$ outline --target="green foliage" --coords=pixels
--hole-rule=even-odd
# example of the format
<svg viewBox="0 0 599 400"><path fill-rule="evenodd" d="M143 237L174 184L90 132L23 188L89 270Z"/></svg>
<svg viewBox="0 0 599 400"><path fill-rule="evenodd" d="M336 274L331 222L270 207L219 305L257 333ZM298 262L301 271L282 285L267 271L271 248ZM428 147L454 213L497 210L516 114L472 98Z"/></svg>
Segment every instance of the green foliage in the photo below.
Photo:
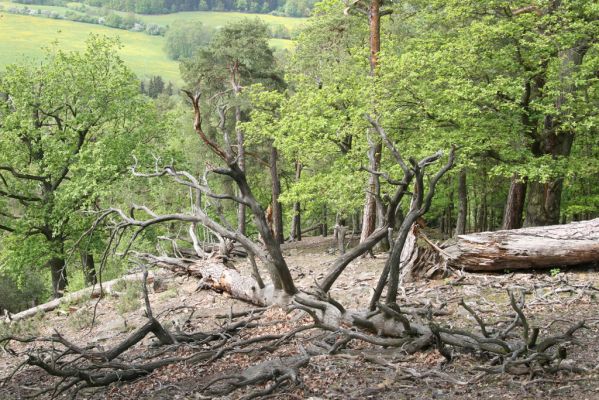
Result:
<svg viewBox="0 0 599 400"><path fill-rule="evenodd" d="M89 329L92 324L93 320L93 311L85 307L77 310L68 316L68 323L73 329L80 330Z"/></svg>
<svg viewBox="0 0 599 400"><path fill-rule="evenodd" d="M64 258L73 242L90 223L90 215L81 212L98 206L100 201L111 193L113 183L125 172L132 161L131 154L146 155L154 132L161 127L153 108L139 92L139 83L116 53L118 42L93 36L88 41L86 51L69 53L58 50L48 53L46 60L39 67L9 66L0 79L0 124L2 128L0 138L0 166L3 183L0 202L2 225L9 236L4 240L0 268L18 276L37 270L51 258ZM144 148L139 147L142 142L146 142Z"/></svg>
<svg viewBox="0 0 599 400"><path fill-rule="evenodd" d="M130 13L123 15L104 9L98 11L94 8L89 7L75 3L75 5L67 3L64 13L60 13L54 9L50 10L41 8L30 8L29 6L19 7L10 7L5 10L9 13L55 19L63 19L71 21L100 25L104 25L112 28L128 30L135 32L144 32L150 35L164 35L167 28L154 24L150 24L146 25L137 15Z"/></svg>
<svg viewBox="0 0 599 400"><path fill-rule="evenodd" d="M127 1L119 0L80 0L83 2L92 6L143 14L159 14L174 13L182 11L236 11L258 13L267 13L275 11L281 14L298 17L299 16L309 16L311 8L314 4L314 0L274 0L270 1L260 0L131 0ZM62 5L61 0L18 0L27 4L43 4Z"/></svg>
<svg viewBox="0 0 599 400"><path fill-rule="evenodd" d="M213 34L211 30L207 28L200 22L195 22L182 20L178 20L171 24L166 34L165 50L169 58L174 60L178 60L191 57L199 48L209 43Z"/></svg>
<svg viewBox="0 0 599 400"><path fill-rule="evenodd" d="M32 318L28 318L20 321L11 322L10 324L3 323L5 322L0 322L0 337L11 336L23 337L36 336L40 333L42 327L44 316L42 313L39 313Z"/></svg>
<svg viewBox="0 0 599 400"><path fill-rule="evenodd" d="M9 275L0 275L0 310L7 310L12 313L16 313L24 309L30 308L43 302L48 296L48 292L46 283L47 277L42 274L36 273L31 273L21 277L20 282Z"/></svg>
<svg viewBox="0 0 599 400"><path fill-rule="evenodd" d="M183 79L189 87L196 87L201 84L204 90L208 89L213 93L229 89L232 68L237 68L243 86L258 82L263 82L272 86L278 83L281 79L276 73L274 66L275 61L273 52L268 43L270 35L269 27L258 18L252 19L246 19L226 25L216 33L208 45L198 49L192 58L185 60L181 63L181 71Z"/></svg>
<svg viewBox="0 0 599 400"><path fill-rule="evenodd" d="M468 230L494 229L500 226L510 178L518 176L532 188L555 189L564 220L591 218L599 214L598 163L599 48L597 42L599 8L583 0L537 1L536 8L522 11L527 2L490 0L410 1L388 4L394 14L382 20L382 49L376 71L370 73L368 20L342 1L326 0L316 5L313 17L298 36L294 51L277 57L270 46L272 36L290 37L294 22L269 16L226 24L222 21L240 15L187 13L178 15L135 16L114 12L110 23L115 26L140 22L171 26L164 45L171 58L181 60L181 73L187 89L202 89L203 128L215 143L224 142L217 108L225 109L224 127L245 139L246 169L253 192L264 206L271 201L270 175L267 166L271 145L277 147L284 194L280 199L286 209L297 202L301 203L303 223L320 222L323 208L342 217L357 216L362 208L369 173L360 168L368 163L367 150L380 139L365 120L365 113L377 118L406 160L417 159L457 144L460 156L456 170L442 179L427 219L450 234L457 210L457 170L468 171ZM43 271L43 261L71 250L75 237L89 226L89 215L82 213L108 205L138 203L150 205L156 213L189 211L188 192L165 179L140 181L122 177L131 153L137 154L141 165L152 165L149 155L159 149L158 165L169 163L198 175L217 162L190 127L190 110L168 87L167 74L153 73L141 90L156 101L139 95L140 84L114 55L114 46L97 43L79 56L57 50L49 55L41 69L11 66L1 80L0 92L12 95L1 97L0 165L12 165L17 171L55 181L67 166L67 177L53 191L36 182L24 182L5 168L0 189L6 193L0 200L0 224L10 232L3 237L0 266L20 286L24 271ZM185 4L174 2L95 0L88 3L135 12L170 12L182 9L264 11L275 9L291 14L302 14L312 6L309 2L201 1ZM135 246L151 252L159 236L179 234L182 226L176 223L146 230ZM383 145L380 169L397 181L403 172L387 147ZM231 181L209 173L211 188L218 193L235 194ZM93 139L75 153L78 130L93 122ZM384 206L396 187L381 179L381 199ZM236 205L222 201L224 218L234 222ZM100 231L89 244L95 252L105 245L105 232ZM139 294L131 294L120 312L138 306ZM68 115L68 122L59 130L54 114ZM124 269L125 265L114 260L110 274ZM86 5L71 12L97 12ZM211 238L206 230L198 228L201 239ZM75 97L77 116L68 113ZM303 166L301 177L295 175L297 165ZM225 25L213 34L207 29ZM408 207L409 197L399 206Z"/></svg>
<svg viewBox="0 0 599 400"><path fill-rule="evenodd" d="M554 268L550 270L550 274L552 277L556 277L557 275L561 273L561 272L560 268Z"/></svg>
<svg viewBox="0 0 599 400"><path fill-rule="evenodd" d="M123 316L123 315L135 310L141 305L140 297L142 289L140 281L120 280L113 288L117 294L118 300L116 304L116 309L119 315Z"/></svg>

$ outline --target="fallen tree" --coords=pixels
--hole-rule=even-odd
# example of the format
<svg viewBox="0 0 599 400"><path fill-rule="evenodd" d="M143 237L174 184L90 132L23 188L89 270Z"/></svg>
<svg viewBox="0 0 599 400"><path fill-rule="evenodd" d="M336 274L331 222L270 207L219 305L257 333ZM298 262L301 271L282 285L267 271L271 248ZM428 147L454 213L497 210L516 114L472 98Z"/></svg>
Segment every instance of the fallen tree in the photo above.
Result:
<svg viewBox="0 0 599 400"><path fill-rule="evenodd" d="M484 360L490 360L490 365L478 367L485 374L503 373L532 376L560 371L581 372L585 370L566 361L568 345L574 341L574 334L585 326L582 321L571 326L560 333L541 337L541 328L530 324L524 312L524 298L509 292L513 316L513 322L501 328L493 323L487 323L476 311L463 301L459 303L478 323L480 332L442 326L432 319L433 309L424 312L400 306L379 304L376 313L357 313L353 311L338 310L352 327L327 322L322 317L327 304L305 295L296 295L286 312L305 312L308 318L295 318L296 323L276 333L253 334L254 329L260 330L270 322L261 320L265 309L252 310L237 315L231 314L226 325L214 332L169 332L152 313L145 288L147 322L108 350L96 343L76 344L57 332L48 337L28 337L8 336L0 337L0 343L7 354L26 358L6 378L0 381L0 387L6 386L16 374L28 366L38 367L55 378L35 387L19 387L20 394L27 398L48 395L53 399L68 391L73 399L84 389L103 387L111 384L136 380L170 364L181 363L209 371L211 364L222 358L236 353L259 354L271 352L292 341L300 344L298 352L282 358L276 357L208 379L199 392L200 396L226 396L247 386L268 384L265 388L252 391L243 399L256 398L267 395L278 389L291 389L302 383L299 370L309 364L312 357L339 354L349 350L350 342L359 342L388 349L397 348L409 355L427 348L434 348L450 363L456 352L463 351L477 355ZM155 349L146 348L143 352L132 351L149 333L158 338ZM13 342L34 344L20 353L12 349ZM164 356L179 348L187 350L183 355ZM94 392L85 392L84 398ZM439 375L447 380L452 377Z"/></svg>
<svg viewBox="0 0 599 400"><path fill-rule="evenodd" d="M107 294L112 294L114 290L114 286L123 281L139 281L143 279L144 275L143 273L138 273L136 274L126 275L126 276L106 282L101 282L98 284L66 295L60 298L55 299L51 301L8 316L8 321L17 321L33 317L36 315L41 314L55 310L62 304L74 303L91 298L95 298L103 296ZM145 278L149 279L149 283L153 282L154 276L152 272Z"/></svg>
<svg viewBox="0 0 599 400"><path fill-rule="evenodd" d="M446 277L451 271L489 272L573 267L599 263L599 218L594 220L575 222L569 224L487 232L459 235L456 239L449 242L436 244L429 239L418 224L414 224L407 237L401 256L401 282L408 282L424 278Z"/></svg>
<svg viewBox="0 0 599 400"><path fill-rule="evenodd" d="M569 224L506 230L458 236L457 243L444 249L448 265L468 271L495 271L576 266L599 262L599 218L588 221L574 222Z"/></svg>
<svg viewBox="0 0 599 400"><path fill-rule="evenodd" d="M294 327L276 334L236 337L242 328L245 334L252 328L260 325L255 315L244 321L232 322L221 331L209 334L201 332L171 334L152 314L146 290L145 294L148 323L111 350L93 351L94 345L84 347L70 343L58 334L48 338L20 338L11 336L0 338L0 342L20 341L50 343L42 348L38 346L27 352L27 359L20 367L27 365L35 366L62 380L45 392L60 393L71 390L75 396L81 388L140 378L162 366L177 362L199 362L207 366L216 359L230 353L271 351L303 332L314 330L319 331L296 356L265 361L230 376L218 377L207 384L202 391L208 394L227 395L242 387L274 381L270 386L251 393L247 398L265 396L283 386L297 384L298 371L315 355L334 354L346 348L351 341L360 341L375 346L400 348L409 354L428 348L435 348L450 362L454 351L464 350L480 355L483 360L493 360L488 373L500 372L533 374L567 369L562 362L566 357L565 344L572 340L573 334L584 326L584 322L576 323L563 333L540 339L541 328L531 326L523 312L525 298L509 293L515 318L509 326L499 329L487 323L470 307L462 302L462 306L479 324L480 332L441 326L432 317L438 313L430 307L425 310L411 308L399 303L398 291L403 275L402 263L408 260L415 243L414 223L428 211L439 179L454 165L455 148L450 151L446 161L425 185L427 169L444 157L441 151L420 160L411 158L406 162L377 119L366 117L404 173L400 180L384 172L369 170L397 188L391 197L379 200L387 203L383 225L361 243L338 258L322 281L309 288L298 289L278 243L274 238L262 207L253 195L244 171L239 167L233 133L226 129L226 108L217 107L222 143L206 135L202 127L202 113L198 94L187 93L195 112L194 129L211 152L223 162L223 167L209 165L202 178L169 166L145 174L133 168L134 175L149 178L169 178L191 190L195 196L195 203L190 212L159 215L146 206L133 206L129 212L112 208L101 213L89 233L106 221L114 224L103 264L110 248L124 247L124 251L147 263L158 265L177 273L199 278L202 286L260 306L280 305L288 312L300 312ZM328 292L351 261L365 253L389 235L390 230L396 232L393 247L370 303L370 310L348 310ZM190 242L194 244L195 257L184 257L180 254L136 254L128 252L135 241L148 227L166 222L189 224ZM255 256L267 270L271 283L264 286L255 262L252 277L242 275L231 265L227 255L215 250L209 255L201 247L195 233L196 224L202 224L218 238L224 253L232 241L242 246L252 261ZM194 352L189 356L161 358L155 353L146 355L142 361L125 357L126 351L150 333L158 337L160 345L176 346L180 343L193 343ZM261 240L257 241L234 229L223 214L219 202L224 200L245 205L250 211ZM237 186L238 194L218 194L211 190L208 179L213 174L229 179ZM400 227L394 225L396 211L405 195L411 196L409 210ZM125 232L131 232L128 243L121 245ZM217 214L206 212L210 206Z"/></svg>

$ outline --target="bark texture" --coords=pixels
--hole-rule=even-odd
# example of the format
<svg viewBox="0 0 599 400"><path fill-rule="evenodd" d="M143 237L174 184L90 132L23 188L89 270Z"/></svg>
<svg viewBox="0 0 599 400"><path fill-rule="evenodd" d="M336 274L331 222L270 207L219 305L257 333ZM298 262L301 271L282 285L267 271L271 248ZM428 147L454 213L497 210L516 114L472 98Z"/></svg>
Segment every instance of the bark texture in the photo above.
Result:
<svg viewBox="0 0 599 400"><path fill-rule="evenodd" d="M273 232L275 239L278 243L284 243L283 221L282 206L279 201L279 197L281 193L281 187L277 164L278 162L278 150L271 144L270 161L270 170L272 186L272 205L273 227Z"/></svg>
<svg viewBox="0 0 599 400"><path fill-rule="evenodd" d="M301 231L301 206L300 202L294 202L293 207L293 215L291 224L290 237L290 241L301 241L302 232ZM295 181L298 182L301 176L302 166L301 162L296 161L295 166Z"/></svg>
<svg viewBox="0 0 599 400"><path fill-rule="evenodd" d="M527 185L526 180L522 180L517 175L513 175L511 181L503 217L502 228L503 230L518 229L522 227L522 220L524 208Z"/></svg>
<svg viewBox="0 0 599 400"><path fill-rule="evenodd" d="M53 257L47 262L47 266L51 269L52 282L53 296L55 298L59 298L63 296L67 285L67 281L66 266L65 261L63 257Z"/></svg>
<svg viewBox="0 0 599 400"><path fill-rule="evenodd" d="M379 177L375 174L370 174L368 183L364 209L361 236L360 241L363 242L374 232L376 225L377 208L376 197L379 192ZM369 6L368 14L369 20L369 28L370 36L369 40L370 52L370 75L375 76L381 45L380 29L381 13L381 0L371 0ZM380 167L382 148L382 143L379 141L370 142L370 148L368 154L370 171L378 171Z"/></svg>
<svg viewBox="0 0 599 400"><path fill-rule="evenodd" d="M269 305L278 301L274 298L275 292L272 286L262 287L253 277L241 275L236 269L224 264L219 259L211 260L187 260L163 256L161 257L144 254L139 257L160 267L182 276L191 276L200 280L200 284L199 288L203 288L226 293L237 299L261 306ZM277 296L281 296L281 293L276 293Z"/></svg>
<svg viewBox="0 0 599 400"><path fill-rule="evenodd" d="M85 282L86 286L96 285L97 281L97 276L95 267L95 263L94 259L93 254L85 252L81 254L81 259L85 278Z"/></svg>
<svg viewBox="0 0 599 400"><path fill-rule="evenodd" d="M495 271L573 266L599 262L599 218L588 221L576 222L571 224L509 230L458 236L458 243L443 250L449 255L448 263L450 266L462 268L469 271Z"/></svg>

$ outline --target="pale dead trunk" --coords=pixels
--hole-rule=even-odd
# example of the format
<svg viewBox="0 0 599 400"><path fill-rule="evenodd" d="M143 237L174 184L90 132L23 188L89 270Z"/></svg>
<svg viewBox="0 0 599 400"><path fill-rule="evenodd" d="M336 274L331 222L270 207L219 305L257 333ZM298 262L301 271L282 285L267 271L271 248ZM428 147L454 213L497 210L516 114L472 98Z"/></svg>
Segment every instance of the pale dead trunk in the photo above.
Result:
<svg viewBox="0 0 599 400"><path fill-rule="evenodd" d="M573 266L599 262L599 219L559 225L508 230L458 236L458 243L443 250L449 255L449 265L471 271L496 271Z"/></svg>

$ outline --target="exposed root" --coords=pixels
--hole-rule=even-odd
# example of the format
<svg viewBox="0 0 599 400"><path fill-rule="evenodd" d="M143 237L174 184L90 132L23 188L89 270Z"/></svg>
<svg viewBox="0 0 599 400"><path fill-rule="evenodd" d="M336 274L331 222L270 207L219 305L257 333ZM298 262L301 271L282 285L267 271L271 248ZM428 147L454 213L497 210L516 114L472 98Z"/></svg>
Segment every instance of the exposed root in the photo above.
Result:
<svg viewBox="0 0 599 400"><path fill-rule="evenodd" d="M253 393L243 398L250 399L267 395L285 383L295 384L299 382L298 369L308 364L310 357L306 355L283 358L278 358L266 361L248 368L238 375L223 376L215 378L203 387L201 391L213 395L227 395L238 389L251 385L262 384L269 381L275 381L271 385L264 389ZM218 387L214 387L216 383L222 383Z"/></svg>
<svg viewBox="0 0 599 400"><path fill-rule="evenodd" d="M12 379L17 372L28 366L38 367L59 380L50 387L41 388L34 396L70 394L75 398L83 389L105 386L146 376L157 369L174 363L187 362L206 368L217 360L236 353L260 355L275 351L293 339L301 337L306 347L299 355L271 358L237 372L216 376L201 387L201 396L228 396L239 390L246 390L243 397L250 399L269 395L281 390L287 390L301 383L299 370L308 364L312 356L342 354L354 341L385 348L395 348L409 355L432 347L444 356L446 363L452 362L456 353L465 351L491 363L478 367L484 374L502 373L533 376L561 371L583 371L567 361L567 348L576 332L585 327L584 321L573 325L562 334L541 338L541 329L530 325L525 315L523 297L519 300L510 292L510 304L515 315L512 324L505 330L488 323L471 307L462 300L459 304L475 319L481 333L442 326L435 322L433 310L379 303L375 312L365 313L346 311L327 296L306 293L295 296L287 311L299 310L314 321L307 325L304 318L294 320L297 324L290 330L273 334L252 335L252 330L269 325L262 320L264 310L260 309L255 313L230 314L226 325L216 332L169 333L153 316L147 302L148 322L112 349L99 351L93 344L85 347L72 343L58 332L47 338L24 338L10 337L0 338L1 342L36 342L36 346L25 353L27 358L5 381ZM161 358L164 353L147 351L135 358L127 357L127 352L152 332L162 347L185 349L187 355ZM397 371L397 379L415 379L432 378L458 385L469 384L436 370L422 372L404 368ZM260 389L248 392L246 387L260 385ZM247 317L241 320L234 320L240 316Z"/></svg>

